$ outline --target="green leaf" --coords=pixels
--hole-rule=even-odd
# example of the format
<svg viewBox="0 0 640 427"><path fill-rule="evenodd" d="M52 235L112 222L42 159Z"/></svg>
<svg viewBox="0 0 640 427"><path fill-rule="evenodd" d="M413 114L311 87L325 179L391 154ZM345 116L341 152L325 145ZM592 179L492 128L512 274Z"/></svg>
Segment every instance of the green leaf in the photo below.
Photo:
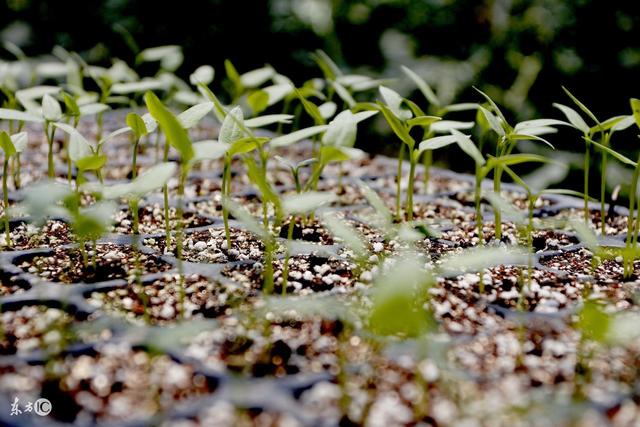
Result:
<svg viewBox="0 0 640 427"><path fill-rule="evenodd" d="M312 136L323 132L328 129L328 125L320 125L299 130L286 135L280 136L275 138L271 140L270 145L273 147L278 147L287 146L297 142L308 138Z"/></svg>
<svg viewBox="0 0 640 427"><path fill-rule="evenodd" d="M226 144L231 144L237 140L242 138L244 135L241 125L244 120L242 109L238 106L236 106L228 112L223 121L219 133L219 141Z"/></svg>
<svg viewBox="0 0 640 427"><path fill-rule="evenodd" d="M386 120L393 131L400 140L411 148L414 146L415 142L413 138L410 135L404 124L400 120L387 106L379 102L378 104Z"/></svg>
<svg viewBox="0 0 640 427"><path fill-rule="evenodd" d="M266 66L245 73L240 76L240 80L243 87L248 88L255 88L260 86L266 82L270 79L275 75L275 70L270 66Z"/></svg>
<svg viewBox="0 0 640 427"><path fill-rule="evenodd" d="M640 128L640 99L639 99L634 98L630 99L630 105L632 110L633 116L637 126Z"/></svg>
<svg viewBox="0 0 640 427"><path fill-rule="evenodd" d="M67 112L68 116L79 117L81 114L80 109L76 101L72 96L65 92L62 92L63 99Z"/></svg>
<svg viewBox="0 0 640 427"><path fill-rule="evenodd" d="M502 265L527 265L529 258L529 254L523 248L515 247L485 247L466 249L460 252L450 255L446 255L442 258L438 268L440 274L446 277L455 277L470 272L479 272L484 269Z"/></svg>
<svg viewBox="0 0 640 427"><path fill-rule="evenodd" d="M195 70L190 76L190 83L195 86L200 83L208 85L214 80L215 71L213 67L209 65L202 65Z"/></svg>
<svg viewBox="0 0 640 427"><path fill-rule="evenodd" d="M474 87L475 90L483 96L490 105L493 110L493 111L500 119L504 124L507 124L507 121L504 115L501 111L497 105L487 94L480 90Z"/></svg>
<svg viewBox="0 0 640 427"><path fill-rule="evenodd" d="M209 140L204 141L200 141L193 144L194 156L191 160L191 164L205 160L214 160L223 157L228 151L230 147L226 144L217 141Z"/></svg>
<svg viewBox="0 0 640 427"><path fill-rule="evenodd" d="M460 148L474 160L477 165L484 165L485 161L482 155L478 149L468 136L465 135L455 129L451 129L452 135L456 137L456 142Z"/></svg>
<svg viewBox="0 0 640 427"><path fill-rule="evenodd" d="M140 139L140 138L148 133L145 123L140 116L133 112L126 115L126 124L130 127L134 134L136 140Z"/></svg>
<svg viewBox="0 0 640 427"><path fill-rule="evenodd" d="M589 134L590 128L584 120L576 111L569 107L565 105L557 103L553 103L553 106L561 110L573 127L579 130L585 134Z"/></svg>
<svg viewBox="0 0 640 427"><path fill-rule="evenodd" d="M224 62L224 65L227 77L231 82L237 95L241 94L244 90L244 88L239 74L234 66L230 60L226 59Z"/></svg>
<svg viewBox="0 0 640 427"><path fill-rule="evenodd" d="M180 153L183 162L188 163L194 155L191 141L187 133L178 120L161 102L156 95L151 92L147 92L144 97L148 109L151 114L159 124L169 143Z"/></svg>
<svg viewBox="0 0 640 427"><path fill-rule="evenodd" d="M447 120L442 120L435 123L431 126L430 130L436 133L442 133L446 132L449 133L451 129L462 130L472 129L475 124L474 122L467 122Z"/></svg>
<svg viewBox="0 0 640 427"><path fill-rule="evenodd" d="M170 162L161 163L152 167L138 176L132 181L128 183L109 186L103 189L103 197L107 199L130 198L134 197L139 198L153 191L162 187L171 177L175 175L177 168L177 164Z"/></svg>
<svg viewBox="0 0 640 427"><path fill-rule="evenodd" d="M610 148L585 137L584 139L588 142L594 145L598 149L607 153L623 163L631 166L635 168L637 164L632 160L614 150Z"/></svg>
<svg viewBox="0 0 640 427"><path fill-rule="evenodd" d="M518 164L530 162L537 162L546 163L552 161L545 157L540 155L530 154L522 153L524 154L513 154L502 156L498 158L492 156L487 162L486 169L490 170L494 168L498 165L502 165L511 166Z"/></svg>
<svg viewBox="0 0 640 427"><path fill-rule="evenodd" d="M351 160L352 156L350 151L348 151L348 147L328 146L323 146L320 150L319 156L321 165L326 165L332 162L339 162Z"/></svg>
<svg viewBox="0 0 640 427"><path fill-rule="evenodd" d="M329 145L351 147L355 144L357 132L357 123L353 114L348 109L340 113L328 124L328 128L322 138L322 143L325 145Z"/></svg>
<svg viewBox="0 0 640 427"><path fill-rule="evenodd" d="M510 134L508 137L509 139L514 141L521 140L530 140L539 141L544 143L550 147L551 149L555 149L555 147L549 142L545 139L539 136L533 134L529 134L525 133L526 129L521 132L516 134Z"/></svg>
<svg viewBox="0 0 640 427"><path fill-rule="evenodd" d="M320 50L316 50L314 54L313 53L313 58L318 65L321 69L324 75L327 80L335 80L338 76L342 75L342 71L339 68L333 61L324 51Z"/></svg>
<svg viewBox="0 0 640 427"><path fill-rule="evenodd" d="M72 192L70 187L56 183L52 181L42 181L26 187L23 192L24 196L24 200L20 206L31 218L36 225L41 225L48 216L53 216L59 214L58 204Z"/></svg>
<svg viewBox="0 0 640 427"><path fill-rule="evenodd" d="M249 153L258 148L259 146L254 138L250 137L242 138L237 140L229 146L229 150L226 152L230 156L234 156L238 154L244 154Z"/></svg>
<svg viewBox="0 0 640 427"><path fill-rule="evenodd" d="M155 79L144 79L137 82L115 83L111 88L111 93L123 95L124 94L138 93L155 90L159 90L165 88L165 82Z"/></svg>
<svg viewBox="0 0 640 427"><path fill-rule="evenodd" d="M635 121L633 115L628 115L630 116L622 116L623 118L622 119L611 126L611 133L624 130L628 128L633 125Z"/></svg>
<svg viewBox="0 0 640 427"><path fill-rule="evenodd" d="M318 109L322 117L326 120L333 116L335 113L337 109L337 105L333 102L329 101L322 104L318 106Z"/></svg>
<svg viewBox="0 0 640 427"><path fill-rule="evenodd" d="M580 109L596 123L600 123L599 121L593 113L580 101L567 89L563 86L562 88L564 91Z"/></svg>
<svg viewBox="0 0 640 427"><path fill-rule="evenodd" d="M296 89L295 88L295 92L298 98L301 102L304 108L307 113L314 121L316 125L321 125L326 123L324 118L320 112L320 111L316 105L307 99L303 95L300 90Z"/></svg>
<svg viewBox="0 0 640 427"><path fill-rule="evenodd" d="M391 335L403 337L415 337L423 335L433 328L435 323L431 315L423 305L424 297L433 280L429 274L424 271L423 266L424 262L413 256L406 256L395 259L391 267L382 275L376 278L373 295L373 302L368 321L370 329L375 333L382 335Z"/></svg>
<svg viewBox="0 0 640 427"><path fill-rule="evenodd" d="M440 109L439 113L443 115L449 112L456 112L463 111L476 110L478 109L480 105L476 103L458 103L456 104L452 104L447 106Z"/></svg>
<svg viewBox="0 0 640 427"><path fill-rule="evenodd" d="M380 86L379 91L383 99L385 104L390 112L398 119L402 121L409 120L412 116L412 112L401 107L403 102L403 98L396 92L384 86Z"/></svg>
<svg viewBox="0 0 640 427"><path fill-rule="evenodd" d="M65 123L53 123L53 126L60 129L69 134L69 157L75 164L81 159L92 155L94 150L91 145L77 129Z"/></svg>
<svg viewBox="0 0 640 427"><path fill-rule="evenodd" d="M184 129L189 129L197 125L207 114L213 110L214 106L213 102L204 102L195 105L184 111L177 116L178 120Z"/></svg>
<svg viewBox="0 0 640 427"><path fill-rule="evenodd" d="M88 116L97 114L101 113L110 109L108 105L100 103L88 103L90 104L80 105L79 110L80 116Z"/></svg>
<svg viewBox="0 0 640 427"><path fill-rule="evenodd" d="M268 106L269 102L269 95L266 91L262 90L254 90L247 98L247 102L251 108L254 114L258 114L265 110Z"/></svg>
<svg viewBox="0 0 640 427"><path fill-rule="evenodd" d="M27 148L28 142L28 133L24 131L16 134L11 135L11 139L14 145L15 149L17 153L21 153Z"/></svg>
<svg viewBox="0 0 640 427"><path fill-rule="evenodd" d="M268 106L271 106L279 102L294 91L294 86L289 83L283 83L262 88L261 90L267 93L269 98Z"/></svg>
<svg viewBox="0 0 640 427"><path fill-rule="evenodd" d="M3 130L0 130L0 148L4 151L5 161L9 158L13 156L17 151L15 147L11 138L7 132Z"/></svg>
<svg viewBox="0 0 640 427"><path fill-rule="evenodd" d="M0 108L0 120L10 120L24 122L35 122L40 123L44 121L43 117L38 116L27 112L4 108Z"/></svg>
<svg viewBox="0 0 640 427"><path fill-rule="evenodd" d="M585 338L591 340L600 342L605 340L609 331L610 320L610 316L602 309L598 303L592 300L586 300L584 303L579 315L578 326Z"/></svg>
<svg viewBox="0 0 640 427"><path fill-rule="evenodd" d="M101 201L83 210L80 214L76 215L72 222L72 227L73 231L76 236L84 239L95 240L99 239L107 230L107 228L112 221L112 216L117 207L116 204L110 201Z"/></svg>
<svg viewBox="0 0 640 427"><path fill-rule="evenodd" d="M334 193L310 191L303 193L283 196L282 201L282 208L286 214L309 214L314 212L321 207L330 204L335 201L337 197Z"/></svg>
<svg viewBox="0 0 640 427"><path fill-rule="evenodd" d="M612 117L600 123L595 125L590 128L589 133L593 135L598 132L604 132L609 130L617 124L622 121L629 116L615 116L617 117Z"/></svg>
<svg viewBox="0 0 640 427"><path fill-rule="evenodd" d="M51 122L55 122L59 121L62 117L62 112L61 107L57 100L48 94L44 94L42 101L42 110L43 116L47 121Z"/></svg>
<svg viewBox="0 0 640 427"><path fill-rule="evenodd" d="M571 125L568 123L560 120L552 119L535 119L533 120L529 120L520 122L514 127L514 131L518 132L522 130L533 128L547 127L558 126L562 126Z"/></svg>
<svg viewBox="0 0 640 427"><path fill-rule="evenodd" d="M483 107L479 107L479 110L492 130L499 136L505 136L506 133L499 118L495 116L489 111Z"/></svg>
<svg viewBox="0 0 640 427"><path fill-rule="evenodd" d="M439 117L435 116L419 116L408 120L407 123L411 128L415 126L429 127L430 126L436 122L443 120Z"/></svg>
<svg viewBox="0 0 640 427"><path fill-rule="evenodd" d="M422 141L419 145L419 153L429 150L435 150L447 146L451 144L456 143L457 139L456 135L445 135L441 136L433 137Z"/></svg>
<svg viewBox="0 0 640 427"><path fill-rule="evenodd" d="M334 213L324 213L322 216L322 222L333 236L341 240L344 245L350 250L352 251L356 259L360 260L364 260L368 259L368 252L364 237L362 235L357 229L344 220L340 218Z"/></svg>
<svg viewBox="0 0 640 427"><path fill-rule="evenodd" d="M427 83L416 73L406 66L402 65L401 69L416 85L428 102L438 108L441 104L435 93Z"/></svg>
<svg viewBox="0 0 640 427"><path fill-rule="evenodd" d="M356 123L359 123L378 114L378 110L375 110L371 111L363 111L355 113L354 116Z"/></svg>
<svg viewBox="0 0 640 427"><path fill-rule="evenodd" d="M351 108L356 105L356 102L347 89L339 83L335 81L330 81L331 86L332 86L340 98L347 104L349 108Z"/></svg>
<svg viewBox="0 0 640 427"><path fill-rule="evenodd" d="M287 114L274 114L261 116L245 120L244 124L249 128L257 128L266 126L278 123L290 124L295 116Z"/></svg>
<svg viewBox="0 0 640 427"><path fill-rule="evenodd" d="M75 162L77 167L80 171L99 170L106 164L107 160L107 156L103 154L101 155L90 155L79 159Z"/></svg>

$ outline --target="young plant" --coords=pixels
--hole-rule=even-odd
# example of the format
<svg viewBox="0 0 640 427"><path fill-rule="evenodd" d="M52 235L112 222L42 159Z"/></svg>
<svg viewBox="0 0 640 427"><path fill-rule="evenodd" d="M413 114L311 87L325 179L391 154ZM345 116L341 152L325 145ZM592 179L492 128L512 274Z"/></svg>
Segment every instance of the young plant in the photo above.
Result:
<svg viewBox="0 0 640 427"><path fill-rule="evenodd" d="M9 163L12 157L19 155L26 147L28 140L28 136L26 132L22 132L10 136L6 131L0 131L0 147L4 153L2 184L4 214L3 218L5 233L5 243L7 247L11 247L10 214L8 194L9 192L7 182L9 171Z"/></svg>
<svg viewBox="0 0 640 427"><path fill-rule="evenodd" d="M592 112L580 101L565 88L563 88L565 92L578 108L597 124L591 128L579 113L570 107L555 102L553 106L559 109L566 117L571 127L582 132L582 137L585 142L585 147L583 181L584 207L584 219L585 223L589 223L589 208L588 203L590 166L591 142L595 134L604 131L600 122ZM602 215L604 212L605 173L607 156L604 152L602 159L601 201ZM601 217L603 235L605 225L604 216ZM608 147L609 142L608 138L603 138L603 143Z"/></svg>
<svg viewBox="0 0 640 427"><path fill-rule="evenodd" d="M398 336L402 338L421 337L435 328L435 321L427 306L428 289L432 286L434 280L430 272L424 270L424 261L413 255L406 254L391 261L391 267L374 281L373 298L373 304L368 319L368 326L371 331L379 335L388 336Z"/></svg>
<svg viewBox="0 0 640 427"><path fill-rule="evenodd" d="M152 92L147 92L144 97L149 112L158 123L164 134L168 143L180 154L179 165L180 163L178 186L178 201L176 211L177 222L176 233L176 256L178 260L181 279L183 278L182 271L183 220L184 190L186 180L191 169L197 162L207 159L215 159L224 155L228 148L226 145L217 143L213 141L203 141L193 144L185 128L179 119L170 112ZM167 228L168 242L170 244L170 230Z"/></svg>
<svg viewBox="0 0 640 427"><path fill-rule="evenodd" d="M43 96L42 103L42 113L44 120L44 132L46 136L48 144L48 175L49 179L53 179L55 176L55 171L53 147L55 127L51 126L54 123L58 122L62 117L62 113L60 105L57 100L47 93Z"/></svg>
<svg viewBox="0 0 640 427"><path fill-rule="evenodd" d="M42 224L48 217L62 217L69 223L85 268L89 267L90 263L86 246L87 242L91 242L93 247L91 262L92 267L96 267L96 253L97 241L107 232L116 208L115 202L107 201L101 201L85 208L81 207L81 194L73 191L68 187L51 182L35 184L24 190L24 200L21 204L20 209L30 216L32 222L38 226Z"/></svg>
<svg viewBox="0 0 640 427"><path fill-rule="evenodd" d="M558 120L550 119L540 119L524 121L512 126L508 123L504 115L497 105L490 97L480 90L476 89L487 101L489 109L479 106L480 116L486 124L498 137L496 147L495 158L499 159L504 156L510 156L518 141L527 140L535 141L544 143L553 149L554 147L545 139L540 136L541 135L558 132L553 126L560 125L566 125L566 123ZM501 192L501 188L502 166L501 162L495 162L493 170L493 191L499 195ZM497 240L502 239L502 227L501 214L499 210L494 209L495 225L495 235Z"/></svg>

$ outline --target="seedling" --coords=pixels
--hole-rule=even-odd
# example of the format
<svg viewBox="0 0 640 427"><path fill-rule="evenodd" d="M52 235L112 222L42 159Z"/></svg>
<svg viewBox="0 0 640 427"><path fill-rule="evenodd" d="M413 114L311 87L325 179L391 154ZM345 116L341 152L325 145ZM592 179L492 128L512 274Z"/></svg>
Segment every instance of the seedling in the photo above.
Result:
<svg viewBox="0 0 640 427"><path fill-rule="evenodd" d="M555 133L557 130L551 126L564 125L567 123L558 120L550 119L540 119L525 121L512 126L507 121L504 115L497 105L490 97L480 90L476 89L485 99L489 106L490 111L481 106L479 108L482 118L490 129L498 136L495 158L499 159L504 156L510 156L517 142L523 140L530 140L544 143L553 149L554 147L545 139L540 136L551 133ZM496 194L500 194L501 190L502 162L495 162L493 170L493 190ZM495 225L495 235L498 241L502 238L502 225L500 210L494 209Z"/></svg>
<svg viewBox="0 0 640 427"><path fill-rule="evenodd" d="M401 221L402 214L401 203L401 188L402 166L405 150L408 150L410 163L409 180L405 210L409 221L413 220L413 201L415 170L416 165L422 152L415 147L416 143L414 139L410 134L410 130L415 126L429 127L432 123L442 120L438 117L421 115L413 118L413 112L402 107L403 99L394 91L383 86L380 86L380 91L385 103L378 102L378 105L388 123L396 135L402 142L398 158L398 167L396 195L396 220Z"/></svg>
<svg viewBox="0 0 640 427"><path fill-rule="evenodd" d="M8 168L10 159L24 150L27 144L28 136L26 132L22 132L11 136L4 131L0 131L0 147L4 153L2 184L3 194L4 214L3 219L5 231L5 242L7 247L11 247L11 239L9 205L8 193L9 193L7 182L9 172Z"/></svg>

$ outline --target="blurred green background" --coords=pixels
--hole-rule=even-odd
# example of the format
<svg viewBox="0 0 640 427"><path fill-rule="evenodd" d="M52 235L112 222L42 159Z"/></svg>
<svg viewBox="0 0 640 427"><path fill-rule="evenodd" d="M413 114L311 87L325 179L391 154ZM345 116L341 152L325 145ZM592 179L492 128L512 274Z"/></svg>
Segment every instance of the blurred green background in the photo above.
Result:
<svg viewBox="0 0 640 427"><path fill-rule="evenodd" d="M143 0L67 0L63 2L24 0L7 0L0 10L0 39L18 44L28 55L48 54L56 44L81 53L91 62L108 63L110 57L119 57L132 63L137 49L166 44L178 44L184 47L185 61L180 71L186 76L198 65L209 63L221 73L223 59L230 58L241 72L268 63L298 82L319 74L309 54L315 49L322 48L347 70L397 77L399 64L405 64L415 69L430 82L445 101L478 99L469 87L477 84L520 119L551 113L551 101L565 100L560 85L565 85L603 117L627 113L627 100L638 87L640 66L640 18L637 1L595 0L558 1L552 0L366 0L251 0L247 1L213 0L166 2ZM408 82L399 81L395 87L401 90L410 88ZM12 54L4 49L0 54L3 59L10 59Z"/></svg>

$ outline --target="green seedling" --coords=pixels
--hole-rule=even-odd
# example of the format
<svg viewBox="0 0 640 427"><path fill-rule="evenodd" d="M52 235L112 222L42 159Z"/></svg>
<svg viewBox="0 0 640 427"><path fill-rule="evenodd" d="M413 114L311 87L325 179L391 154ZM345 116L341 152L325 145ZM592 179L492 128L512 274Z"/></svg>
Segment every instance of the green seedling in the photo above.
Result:
<svg viewBox="0 0 640 427"><path fill-rule="evenodd" d="M413 202L415 170L419 158L422 153L416 145L416 141L410 134L411 129L416 126L426 128L425 132L428 132L429 126L442 119L439 117L422 115L414 117L414 113L410 109L405 109L402 105L406 101L394 91L383 86L380 86L380 90L384 103L378 102L378 105L386 120L395 134L402 142L398 158L398 166L396 196L396 221L402 220L401 195L402 163L405 154L405 150L408 150L410 163L409 180L405 210L409 221L413 220Z"/></svg>
<svg viewBox="0 0 640 427"><path fill-rule="evenodd" d="M10 136L6 131L0 131L0 147L4 154L2 182L3 198L4 214L3 218L5 233L5 243L7 247L11 247L10 212L8 195L9 191L7 182L9 173L9 163L12 157L19 155L26 147L28 140L28 136L26 132L22 132Z"/></svg>
<svg viewBox="0 0 640 427"><path fill-rule="evenodd" d="M432 286L434 280L431 274L423 269L424 261L415 256L407 254L392 261L392 266L374 281L373 303L368 320L368 326L374 333L385 336L397 336L403 338L418 337L423 336L434 328L435 323L427 305L428 288Z"/></svg>
<svg viewBox="0 0 640 427"><path fill-rule="evenodd" d="M176 211L177 218L176 237L176 256L179 262L180 275L182 280L182 263L184 190L186 180L191 169L197 162L207 159L216 159L224 155L228 148L225 144L220 144L213 141L203 141L193 144L183 124L177 117L172 114L152 92L146 92L145 101L151 115L157 121L169 144L179 153L180 157L179 163L178 200ZM170 246L170 231L167 226L167 247ZM167 214L165 221L169 218ZM165 206L165 213L168 211Z"/></svg>
<svg viewBox="0 0 640 427"><path fill-rule="evenodd" d="M605 131L603 125L588 108L565 88L563 88L565 92L578 108L592 120L596 125L592 127L589 126L579 113L570 107L555 102L553 106L559 109L565 116L571 127L582 132L582 136L585 143L584 168L583 187L584 185L584 219L586 224L589 220L589 209L588 205L589 185L591 145L591 141L596 133ZM601 192L602 214L604 212L605 172L608 154L604 153L602 159L602 184ZM604 136L602 141L608 148L609 142L609 137ZM604 230L604 216L603 219L603 232Z"/></svg>
<svg viewBox="0 0 640 427"><path fill-rule="evenodd" d="M288 160L280 156L275 156L275 159L279 162L289 170L294 181L297 194L302 192L302 185L300 179L300 173L302 169L308 166L312 165L318 161L314 158L301 161L295 164Z"/></svg>
<svg viewBox="0 0 640 427"><path fill-rule="evenodd" d="M525 121L512 126L507 121L504 115L497 105L490 97L480 90L476 89L485 99L488 104L489 109L479 106L479 115L483 127L487 127L493 131L498 137L496 147L495 158L499 159L504 156L510 156L518 141L528 140L536 142L541 142L547 145L553 149L554 147L545 139L540 136L558 131L552 126L563 125L567 123L558 120L550 119L540 119ZM501 178L503 169L501 163L497 162L493 171L493 191L499 195L501 191ZM495 231L496 239L500 240L502 237L502 225L501 216L499 210L494 210L495 222Z"/></svg>

